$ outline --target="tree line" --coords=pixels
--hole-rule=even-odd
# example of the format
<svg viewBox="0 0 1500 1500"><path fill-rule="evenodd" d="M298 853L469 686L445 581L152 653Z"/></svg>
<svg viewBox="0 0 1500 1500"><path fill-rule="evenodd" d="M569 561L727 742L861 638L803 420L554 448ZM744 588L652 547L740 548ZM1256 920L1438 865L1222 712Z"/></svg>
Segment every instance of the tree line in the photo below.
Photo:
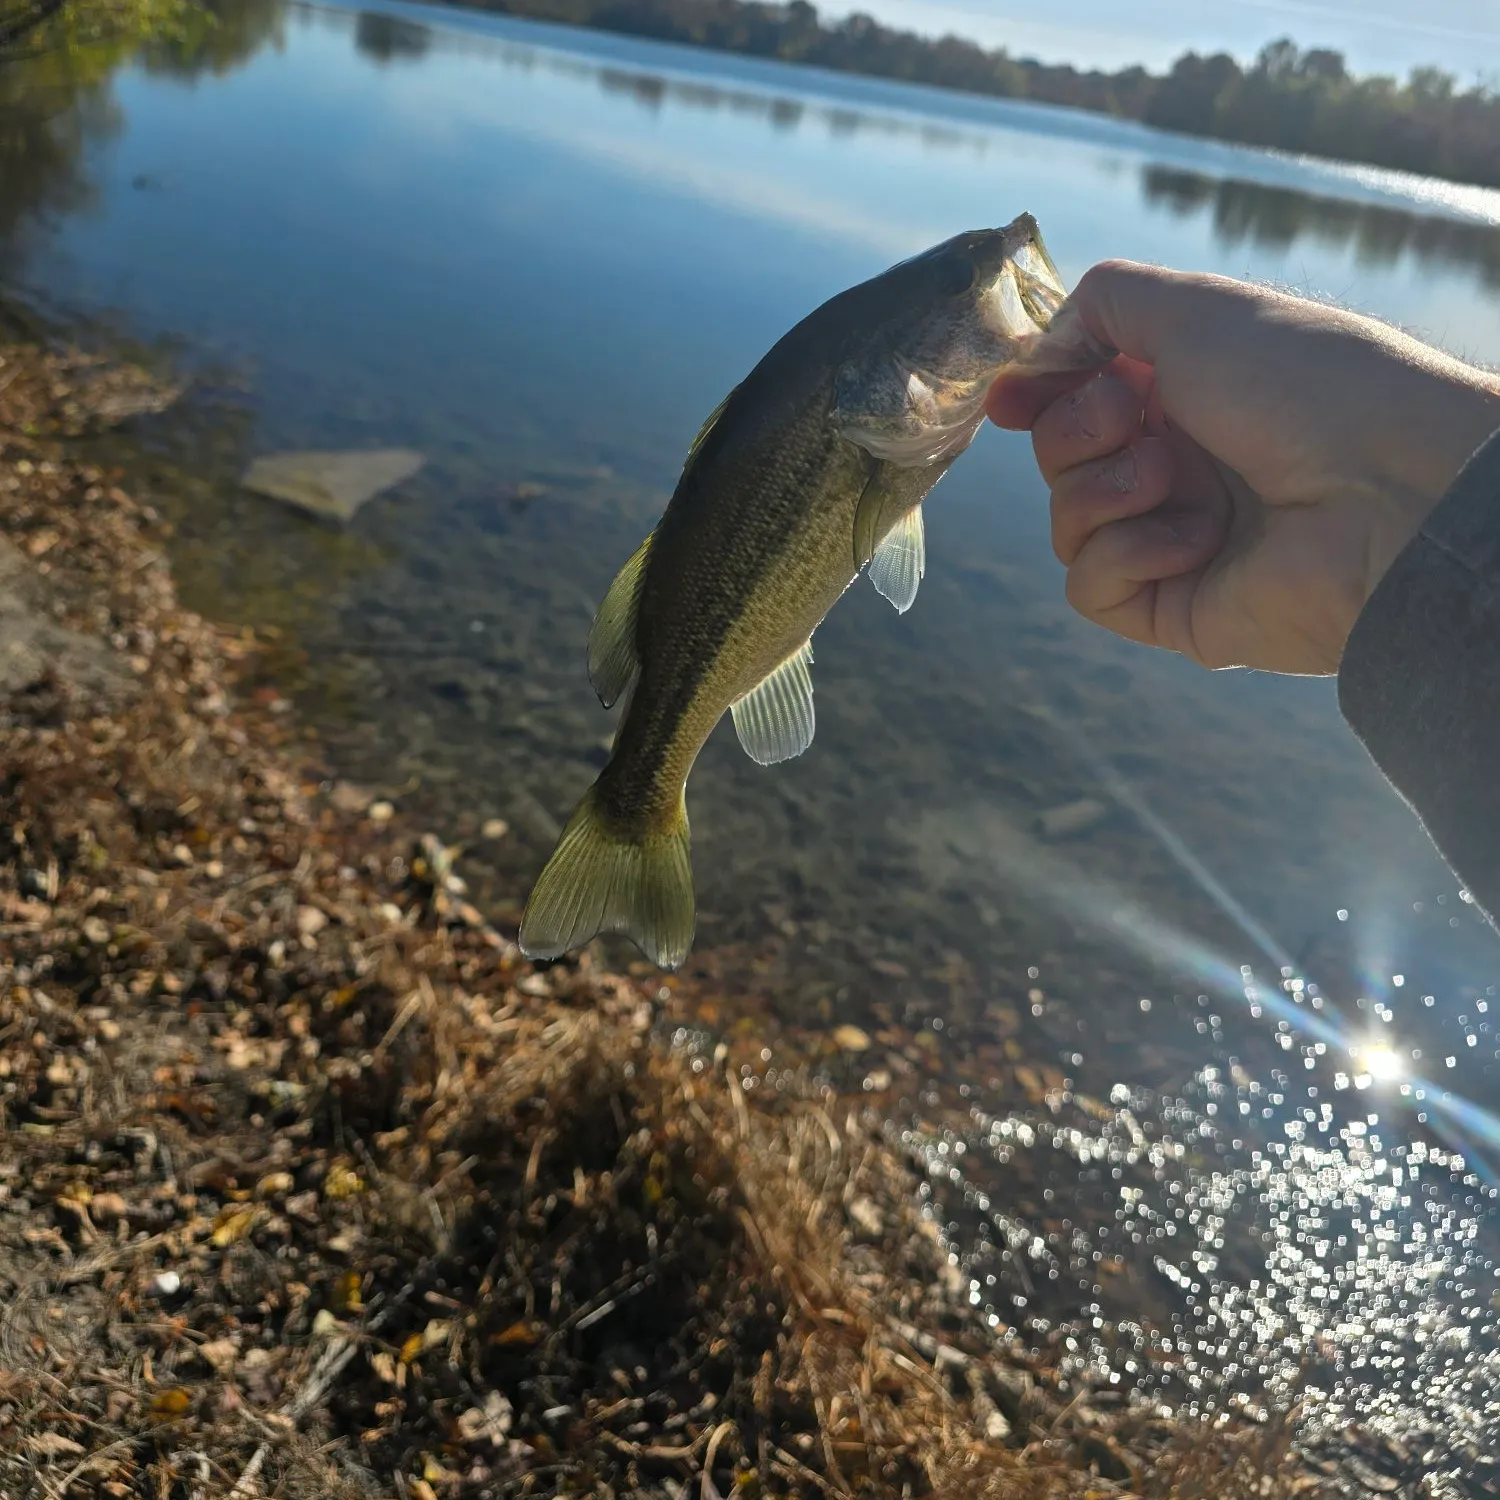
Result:
<svg viewBox="0 0 1500 1500"><path fill-rule="evenodd" d="M1138 66L1112 72L1046 64L950 35L934 39L890 28L860 13L838 21L824 20L807 0L778 5L760 0L453 0L475 8L983 94L1070 106L1194 135L1411 171L1452 180L1500 187L1500 93L1484 83L1463 88L1454 76L1432 67L1415 67L1407 79L1352 75L1342 54L1324 48L1304 50L1288 39L1272 42L1246 67L1225 52L1207 56L1189 52L1161 75Z"/></svg>

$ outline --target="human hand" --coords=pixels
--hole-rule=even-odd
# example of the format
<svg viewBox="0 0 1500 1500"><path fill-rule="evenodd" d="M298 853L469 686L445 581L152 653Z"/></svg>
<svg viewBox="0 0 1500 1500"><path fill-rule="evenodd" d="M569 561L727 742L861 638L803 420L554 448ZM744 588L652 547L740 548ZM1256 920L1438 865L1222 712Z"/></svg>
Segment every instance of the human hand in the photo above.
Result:
<svg viewBox="0 0 1500 1500"><path fill-rule="evenodd" d="M1092 336L1121 353L1108 370L1080 384L1078 377L1002 377L991 390L986 410L998 426L1031 430L1038 466L1051 487L1053 549L1067 568L1067 598L1081 614L1131 640L1172 650L1212 668L1238 665L1298 675L1335 673L1355 619L1374 588L1475 449L1500 426L1500 381L1374 320L1233 280L1109 261L1084 275L1071 299Z"/></svg>

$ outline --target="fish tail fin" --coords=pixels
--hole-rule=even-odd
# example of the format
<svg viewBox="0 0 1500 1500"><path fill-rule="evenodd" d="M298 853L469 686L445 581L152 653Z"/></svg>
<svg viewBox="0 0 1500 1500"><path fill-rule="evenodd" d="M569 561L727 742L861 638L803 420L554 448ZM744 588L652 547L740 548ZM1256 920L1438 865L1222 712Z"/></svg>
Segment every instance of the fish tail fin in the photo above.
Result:
<svg viewBox="0 0 1500 1500"><path fill-rule="evenodd" d="M529 898L519 934L520 949L531 959L553 959L582 945L598 934L616 932L629 936L652 962L669 971L681 965L691 945L695 926L695 906L685 800L681 795L669 828L645 837L621 837L599 815L597 782L578 804Z"/></svg>

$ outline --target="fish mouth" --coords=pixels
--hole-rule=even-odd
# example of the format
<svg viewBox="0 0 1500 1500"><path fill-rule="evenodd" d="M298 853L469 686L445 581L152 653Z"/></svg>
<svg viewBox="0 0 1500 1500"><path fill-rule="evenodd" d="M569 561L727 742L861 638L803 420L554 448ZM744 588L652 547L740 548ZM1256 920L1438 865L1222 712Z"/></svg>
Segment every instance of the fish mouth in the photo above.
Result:
<svg viewBox="0 0 1500 1500"><path fill-rule="evenodd" d="M1102 344L1086 327L1069 298L1057 269L1039 239L1030 237L1010 253L980 304L980 316L989 331L1012 341L1011 364L1033 373L1069 374L1100 368L1109 363L1118 352Z"/></svg>
<svg viewBox="0 0 1500 1500"><path fill-rule="evenodd" d="M1020 246L1005 258L979 302L979 313L987 331L1011 340L1027 340L1046 330L1067 300L1067 294L1055 269L1042 249L1033 240Z"/></svg>
<svg viewBox="0 0 1500 1500"><path fill-rule="evenodd" d="M1101 368L1112 360L1118 352L1100 342L1085 325L1048 261L1028 255L1035 247L1028 246L1013 260L1007 261L979 302L980 320L989 334L1005 342L1009 354L999 368L1016 367L1034 374L1070 374Z"/></svg>

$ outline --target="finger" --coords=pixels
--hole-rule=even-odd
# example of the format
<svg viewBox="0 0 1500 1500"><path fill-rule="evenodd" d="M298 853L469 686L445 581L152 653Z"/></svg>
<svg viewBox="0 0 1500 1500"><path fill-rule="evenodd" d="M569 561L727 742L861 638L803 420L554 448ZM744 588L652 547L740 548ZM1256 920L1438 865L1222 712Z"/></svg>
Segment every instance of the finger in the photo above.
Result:
<svg viewBox="0 0 1500 1500"><path fill-rule="evenodd" d="M1054 402L1095 377L1096 371L1081 371L1068 374L1052 374L1040 376L1002 374L992 385L986 398L985 409L990 421L1004 429L1018 431L1030 430L1040 414Z"/></svg>
<svg viewBox="0 0 1500 1500"><path fill-rule="evenodd" d="M1142 398L1127 382L1111 376L1100 376L1057 401L1040 414L1032 430L1034 452L1042 474L1051 484L1064 472L1079 465L1105 457L1128 445L1141 429L1144 408Z"/></svg>
<svg viewBox="0 0 1500 1500"><path fill-rule="evenodd" d="M1210 506L1161 507L1153 512L1109 524L1097 530L1080 550L1068 572L1066 592L1070 605L1085 617L1132 640L1155 645L1167 644L1158 633L1157 606L1158 586L1201 569L1216 555L1224 540L1225 522Z"/></svg>
<svg viewBox="0 0 1500 1500"><path fill-rule="evenodd" d="M1264 301L1265 294L1249 286L1223 277L1179 272L1133 262L1117 260L1100 263L1085 273L1069 298L1092 336L1132 359L1154 365L1179 336L1225 318L1226 314L1244 313Z"/></svg>
<svg viewBox="0 0 1500 1500"><path fill-rule="evenodd" d="M1154 376L1150 366L1122 357L1112 362L1105 371L1091 370L1039 375L1010 372L1002 373L991 386L986 402L986 412L992 422L1008 430L1030 430L1043 412L1062 397L1093 381L1102 373L1116 375L1144 393L1149 390Z"/></svg>
<svg viewBox="0 0 1500 1500"><path fill-rule="evenodd" d="M1066 471L1054 481L1051 500L1052 542L1059 560L1070 567L1089 538L1103 526L1153 510L1165 501L1172 486L1174 470L1169 444L1158 438L1138 438L1134 443L1103 458Z"/></svg>

